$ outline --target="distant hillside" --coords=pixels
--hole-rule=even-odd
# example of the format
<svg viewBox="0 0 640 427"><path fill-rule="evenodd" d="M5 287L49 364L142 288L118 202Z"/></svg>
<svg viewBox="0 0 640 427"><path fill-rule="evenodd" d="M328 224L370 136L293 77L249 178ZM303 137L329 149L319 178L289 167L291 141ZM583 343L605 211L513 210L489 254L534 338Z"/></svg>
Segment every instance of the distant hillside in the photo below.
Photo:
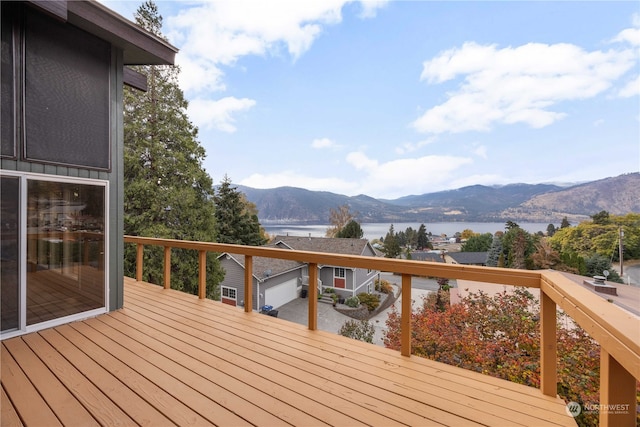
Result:
<svg viewBox="0 0 640 427"><path fill-rule="evenodd" d="M537 195L519 205L518 207L507 209L503 212L503 218L511 217L517 220L520 215L524 218L544 218L552 215L557 217L558 215L570 217L589 215L605 210L612 214L621 215L631 212L640 212L640 173L631 173L612 178L608 178L578 185L565 189Z"/></svg>
<svg viewBox="0 0 640 427"><path fill-rule="evenodd" d="M373 222L405 222L500 221L509 220L531 222L558 222L566 215L572 222L587 219L589 215L605 210L613 214L623 214L631 212L640 212L640 173L633 173L567 187L548 184L513 184L502 186L488 186L476 185L453 190L403 197L393 200L380 200L364 195L351 197L329 192L313 191L292 187L282 187L274 189L257 189L241 186L237 186L258 209L260 221L264 224L274 223L305 224L328 223L330 210L345 204L349 205L351 211L358 214L358 220L364 223Z"/></svg>

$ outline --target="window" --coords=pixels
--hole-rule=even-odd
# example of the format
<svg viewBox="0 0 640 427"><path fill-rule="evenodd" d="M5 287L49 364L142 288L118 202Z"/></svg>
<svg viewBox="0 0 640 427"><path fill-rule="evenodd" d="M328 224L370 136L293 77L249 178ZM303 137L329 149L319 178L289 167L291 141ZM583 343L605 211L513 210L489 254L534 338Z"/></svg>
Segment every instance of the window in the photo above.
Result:
<svg viewBox="0 0 640 427"><path fill-rule="evenodd" d="M25 139L24 156L29 160L106 170L110 169L110 80L110 69L111 55L109 43L70 25L59 22L30 9L26 9L24 69L24 101Z"/></svg>
<svg viewBox="0 0 640 427"><path fill-rule="evenodd" d="M236 289L234 288L226 287L222 286L221 289L222 293L222 297L235 300L236 298Z"/></svg>
<svg viewBox="0 0 640 427"><path fill-rule="evenodd" d="M346 276L345 269L343 268L335 268L334 271L334 276L338 278L343 278Z"/></svg>

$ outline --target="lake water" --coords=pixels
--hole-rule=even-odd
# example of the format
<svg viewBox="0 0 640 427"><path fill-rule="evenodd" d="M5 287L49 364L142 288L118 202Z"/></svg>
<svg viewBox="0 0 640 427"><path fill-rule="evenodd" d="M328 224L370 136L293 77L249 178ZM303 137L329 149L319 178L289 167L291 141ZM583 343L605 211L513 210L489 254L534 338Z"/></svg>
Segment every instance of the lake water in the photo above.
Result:
<svg viewBox="0 0 640 427"><path fill-rule="evenodd" d="M498 231L505 231L505 223L467 222L441 222L439 223L424 223L427 231L437 236L444 234L448 236L454 236L456 232L461 232L467 228L477 233L494 233ZM331 226L326 224L312 225L287 225L280 224L276 225L263 225L265 231L271 235L305 236L318 237L325 237L327 229ZM369 240L378 239L385 236L389 230L391 223L360 223L365 238ZM531 233L536 233L539 231L546 232L549 223L517 223L521 228ZM421 223L394 223L394 232L405 231L409 226L418 231Z"/></svg>

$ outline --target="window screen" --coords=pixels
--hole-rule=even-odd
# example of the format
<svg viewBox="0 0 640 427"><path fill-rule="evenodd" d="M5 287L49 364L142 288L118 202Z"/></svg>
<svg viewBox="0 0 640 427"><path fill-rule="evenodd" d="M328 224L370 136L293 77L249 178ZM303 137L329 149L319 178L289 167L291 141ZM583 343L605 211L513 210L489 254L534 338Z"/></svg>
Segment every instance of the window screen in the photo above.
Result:
<svg viewBox="0 0 640 427"><path fill-rule="evenodd" d="M100 169L110 169L109 119L109 88L110 44L75 27L55 21L36 12L28 10L26 15L24 76L25 120L25 157L30 160Z"/></svg>
<svg viewBox="0 0 640 427"><path fill-rule="evenodd" d="M1 2L1 67L0 71L1 89L0 118L2 124L1 131L0 156L16 157L14 131L14 113L15 109L14 104L14 48L12 30L12 19L16 17L12 12L12 4L5 2Z"/></svg>

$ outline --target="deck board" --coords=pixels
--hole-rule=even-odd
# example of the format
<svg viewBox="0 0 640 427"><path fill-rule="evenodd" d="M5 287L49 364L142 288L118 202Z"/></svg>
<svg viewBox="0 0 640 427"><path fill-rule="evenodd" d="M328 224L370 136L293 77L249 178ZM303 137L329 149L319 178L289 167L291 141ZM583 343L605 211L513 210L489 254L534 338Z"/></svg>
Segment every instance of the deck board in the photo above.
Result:
<svg viewBox="0 0 640 427"><path fill-rule="evenodd" d="M245 313L240 309L125 278L125 307L115 312L4 341L2 345L2 425L74 425L67 416L90 417L80 424L123 425L412 425L494 425L499 426L526 425L575 426L574 420L566 414L562 400L542 395L538 390L417 357L403 357L398 352L321 331L310 331L304 326L256 313Z"/></svg>

